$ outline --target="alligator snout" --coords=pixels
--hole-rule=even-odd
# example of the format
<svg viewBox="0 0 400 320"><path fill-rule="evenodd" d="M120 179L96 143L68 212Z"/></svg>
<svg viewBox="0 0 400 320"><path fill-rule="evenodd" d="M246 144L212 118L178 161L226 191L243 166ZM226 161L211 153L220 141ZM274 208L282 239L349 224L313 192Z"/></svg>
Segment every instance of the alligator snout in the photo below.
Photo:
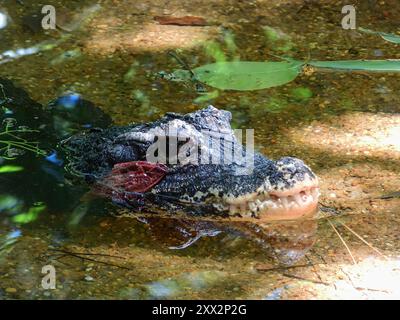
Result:
<svg viewBox="0 0 400 320"><path fill-rule="evenodd" d="M229 206L230 215L235 215L246 216L251 212L251 216L263 220L278 220L295 219L309 215L315 212L318 204L319 192L318 178L312 171L302 160L291 157L284 157L277 161L272 161L268 169L263 182L255 191L235 197L230 197L226 199Z"/></svg>

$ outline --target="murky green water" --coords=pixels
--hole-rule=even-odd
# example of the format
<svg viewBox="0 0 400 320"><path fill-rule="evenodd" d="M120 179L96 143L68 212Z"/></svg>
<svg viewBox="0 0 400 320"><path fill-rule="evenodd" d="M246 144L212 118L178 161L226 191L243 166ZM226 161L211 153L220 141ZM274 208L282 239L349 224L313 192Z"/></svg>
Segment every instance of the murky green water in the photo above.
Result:
<svg viewBox="0 0 400 320"><path fill-rule="evenodd" d="M342 1L199 1L195 6L189 1L47 1L57 9L58 30L42 31L34 15L42 7L35 1L0 1L0 76L25 89L34 100L44 105L67 92L76 92L99 107L118 125L153 120L168 112L190 112L210 104L231 111L235 128L254 128L257 148L273 159L287 155L299 157L309 164L321 179L321 203L325 209L323 217L312 221L278 223L262 226L247 224L193 222L169 219L142 219L113 216L119 210L105 201L82 202L86 188L64 179L57 164L30 153L12 160L2 160L1 165L22 166L24 171L0 174L0 298L57 299L97 298L128 299L170 298L177 299L221 299L400 298L399 273L399 211L400 161L399 75L392 73L340 72L305 72L288 85L257 91L219 91L208 87L209 98L197 92L193 83L169 82L155 76L159 71L171 72L182 67L167 51L174 50L192 68L219 60L277 60L276 56L288 56L301 60L400 59L400 46L385 41L378 36L341 29ZM370 29L399 34L400 4L396 1L357 1L357 25ZM207 26L158 25L154 16L203 16L208 22ZM42 288L42 267L51 264L56 268L56 290ZM57 119L60 130L69 134L77 130L61 119ZM55 141L44 141L45 149L51 148ZM31 125L32 119L27 115L25 125Z"/></svg>

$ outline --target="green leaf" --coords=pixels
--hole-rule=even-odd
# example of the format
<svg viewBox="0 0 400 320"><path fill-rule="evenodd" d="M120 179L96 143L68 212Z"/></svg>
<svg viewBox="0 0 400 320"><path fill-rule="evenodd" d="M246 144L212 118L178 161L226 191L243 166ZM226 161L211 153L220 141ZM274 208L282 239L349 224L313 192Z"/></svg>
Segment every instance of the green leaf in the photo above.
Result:
<svg viewBox="0 0 400 320"><path fill-rule="evenodd" d="M258 90L283 85L295 79L301 71L302 61L292 61L270 62L236 61L230 62L219 62L202 66L194 69L193 71L197 80L210 86L224 90Z"/></svg>
<svg viewBox="0 0 400 320"><path fill-rule="evenodd" d="M5 166L0 166L0 174L3 173L7 173L18 172L24 170L24 168L20 166L8 165L3 165Z"/></svg>
<svg viewBox="0 0 400 320"><path fill-rule="evenodd" d="M310 65L319 68L337 69L346 70L362 70L366 71L389 72L400 72L400 60L344 60L342 61L311 61L307 63Z"/></svg>
<svg viewBox="0 0 400 320"><path fill-rule="evenodd" d="M13 217L12 220L15 223L25 224L28 223L35 221L38 217L39 213L41 213L46 207L45 205L41 205L39 206L35 206L30 208L27 212L19 214Z"/></svg>
<svg viewBox="0 0 400 320"><path fill-rule="evenodd" d="M400 44L400 36L392 34L381 32L374 31L360 27L359 26L359 31L361 31L365 33L372 34L380 35L383 39L389 42L397 44Z"/></svg>

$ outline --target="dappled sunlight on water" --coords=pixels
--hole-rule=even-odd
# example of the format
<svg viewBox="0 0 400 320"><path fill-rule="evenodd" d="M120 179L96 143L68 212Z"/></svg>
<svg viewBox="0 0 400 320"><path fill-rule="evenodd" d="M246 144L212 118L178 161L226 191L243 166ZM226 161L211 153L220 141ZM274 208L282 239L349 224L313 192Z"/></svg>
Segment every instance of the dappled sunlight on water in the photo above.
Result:
<svg viewBox="0 0 400 320"><path fill-rule="evenodd" d="M201 45L204 41L208 40L215 31L199 27L184 28L177 26L171 26L157 25L153 23L136 27L138 30L130 30L118 32L114 35L110 35L109 25L115 26L115 22L107 20L102 25L101 29L94 31L93 34L86 44L88 50L104 55L114 53L117 49L122 47L126 51L134 52L159 51L170 49L185 48L185 49Z"/></svg>
<svg viewBox="0 0 400 320"><path fill-rule="evenodd" d="M329 122L323 123L313 123L313 125L303 128L289 129L289 136L294 142L325 151L340 153L344 155L374 155L380 154L386 159L400 156L400 143L399 139L400 133L400 116L397 114L388 114L380 113L376 114L368 113L356 113L350 112L346 114L336 117Z"/></svg>

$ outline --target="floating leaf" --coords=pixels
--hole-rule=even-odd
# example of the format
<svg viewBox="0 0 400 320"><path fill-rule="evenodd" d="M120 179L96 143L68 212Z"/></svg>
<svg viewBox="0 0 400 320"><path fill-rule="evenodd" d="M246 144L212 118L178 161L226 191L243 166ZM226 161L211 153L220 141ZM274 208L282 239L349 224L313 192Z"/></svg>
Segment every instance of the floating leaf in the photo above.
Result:
<svg viewBox="0 0 400 320"><path fill-rule="evenodd" d="M362 70L366 71L389 72L400 72L400 60L345 60L341 61L311 61L307 63L313 67L322 68L336 69L347 70Z"/></svg>
<svg viewBox="0 0 400 320"><path fill-rule="evenodd" d="M258 90L285 84L294 80L301 71L303 62L297 61L265 62L239 61L231 62L219 62L202 66L194 69L193 71L197 80L210 86L224 90Z"/></svg>
<svg viewBox="0 0 400 320"><path fill-rule="evenodd" d="M8 165L3 165L5 166L0 166L0 174L3 173L9 173L22 171L24 168L20 166Z"/></svg>
<svg viewBox="0 0 400 320"><path fill-rule="evenodd" d="M361 31L365 33L372 34L380 35L383 39L389 42L397 44L400 44L400 36L392 34L381 32L374 31L360 27L359 26L359 31Z"/></svg>
<svg viewBox="0 0 400 320"><path fill-rule="evenodd" d="M39 206L35 206L30 208L27 212L16 215L12 218L12 221L15 223L25 224L28 223L35 221L38 217L39 213L41 213L46 207L45 205L41 205Z"/></svg>

